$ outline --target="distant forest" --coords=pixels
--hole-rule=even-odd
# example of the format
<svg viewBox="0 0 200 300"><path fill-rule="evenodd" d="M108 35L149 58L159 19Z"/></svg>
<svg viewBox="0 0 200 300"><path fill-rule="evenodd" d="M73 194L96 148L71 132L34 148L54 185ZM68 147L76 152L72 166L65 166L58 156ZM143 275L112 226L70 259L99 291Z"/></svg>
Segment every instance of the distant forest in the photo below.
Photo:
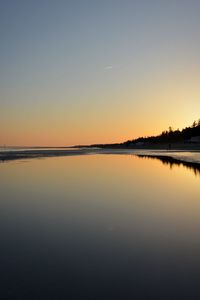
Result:
<svg viewBox="0 0 200 300"><path fill-rule="evenodd" d="M192 125L181 130L177 129L178 130L172 130L174 129L170 126L167 131L163 131L160 135L154 136L144 137L140 137L136 139L126 141L121 143L103 144L82 145L74 146L77 147L90 147L111 148L117 148L136 147L141 146L143 147L148 146L152 147L160 145L160 146L168 144L168 146L169 146L174 143L181 144L183 143L188 144L200 143L200 118L198 121L194 121Z"/></svg>
<svg viewBox="0 0 200 300"><path fill-rule="evenodd" d="M170 126L168 130L162 132L161 134L157 136L142 137L136 138L138 139L129 140L121 144L127 146L132 145L140 143L148 143L152 144L163 143L177 143L190 142L192 138L199 136L200 136L200 118L198 121L194 121L192 125L183 129L180 131L179 129L175 130L171 127Z"/></svg>

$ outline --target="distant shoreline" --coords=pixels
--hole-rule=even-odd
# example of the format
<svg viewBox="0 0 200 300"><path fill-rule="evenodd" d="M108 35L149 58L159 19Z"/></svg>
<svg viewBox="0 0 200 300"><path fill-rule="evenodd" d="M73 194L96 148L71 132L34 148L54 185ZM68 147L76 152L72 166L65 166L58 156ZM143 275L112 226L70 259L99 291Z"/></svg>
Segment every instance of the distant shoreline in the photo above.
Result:
<svg viewBox="0 0 200 300"><path fill-rule="evenodd" d="M83 148L91 148L110 149L115 149L144 150L163 150L192 151L200 151L200 143L147 143L143 145L138 145L136 144L127 146L122 144L100 144L86 145L74 146L71 148L78 148L76 149Z"/></svg>

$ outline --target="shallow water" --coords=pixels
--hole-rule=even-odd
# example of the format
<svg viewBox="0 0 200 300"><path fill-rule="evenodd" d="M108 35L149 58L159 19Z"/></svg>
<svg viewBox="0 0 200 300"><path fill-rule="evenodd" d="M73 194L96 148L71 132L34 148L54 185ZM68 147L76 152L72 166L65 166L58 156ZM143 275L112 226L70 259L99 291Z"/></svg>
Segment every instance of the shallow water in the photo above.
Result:
<svg viewBox="0 0 200 300"><path fill-rule="evenodd" d="M71 156L8 162L0 164L0 236L1 240L0 257L1 273L3 277L1 281L1 299L107 299L200 299L199 279L200 273L200 176L182 165L170 167L155 159L144 159L131 155L102 155Z"/></svg>
<svg viewBox="0 0 200 300"><path fill-rule="evenodd" d="M137 150L133 152L138 154L141 155L158 156L158 157L161 156L170 157L184 162L195 163L200 165L200 151L196 151L174 150L169 151L163 150L141 150L137 151Z"/></svg>

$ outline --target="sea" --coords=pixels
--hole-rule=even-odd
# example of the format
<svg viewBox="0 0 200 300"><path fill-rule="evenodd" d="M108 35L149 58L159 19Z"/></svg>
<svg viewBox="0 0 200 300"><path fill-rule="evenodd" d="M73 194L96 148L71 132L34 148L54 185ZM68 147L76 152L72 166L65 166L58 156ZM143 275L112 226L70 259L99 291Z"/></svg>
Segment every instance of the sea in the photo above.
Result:
<svg viewBox="0 0 200 300"><path fill-rule="evenodd" d="M155 157L155 152L113 151L106 150L75 155L5 161L0 163L0 257L1 279L0 299L17 299L94 300L171 299L200 299L200 172L198 166L183 161L165 160L163 153ZM186 152L179 155L186 156Z"/></svg>

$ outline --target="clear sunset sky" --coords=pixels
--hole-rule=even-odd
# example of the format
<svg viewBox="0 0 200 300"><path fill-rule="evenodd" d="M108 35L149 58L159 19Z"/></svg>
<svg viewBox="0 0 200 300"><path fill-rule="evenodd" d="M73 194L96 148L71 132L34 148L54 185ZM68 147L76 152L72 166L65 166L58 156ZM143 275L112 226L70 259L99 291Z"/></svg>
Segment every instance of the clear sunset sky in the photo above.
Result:
<svg viewBox="0 0 200 300"><path fill-rule="evenodd" d="M200 117L200 0L194 0L47 0L0 0L0 145L25 145L58 146L80 144L119 142L142 136L157 134L171 126L175 129L187 126Z"/></svg>

